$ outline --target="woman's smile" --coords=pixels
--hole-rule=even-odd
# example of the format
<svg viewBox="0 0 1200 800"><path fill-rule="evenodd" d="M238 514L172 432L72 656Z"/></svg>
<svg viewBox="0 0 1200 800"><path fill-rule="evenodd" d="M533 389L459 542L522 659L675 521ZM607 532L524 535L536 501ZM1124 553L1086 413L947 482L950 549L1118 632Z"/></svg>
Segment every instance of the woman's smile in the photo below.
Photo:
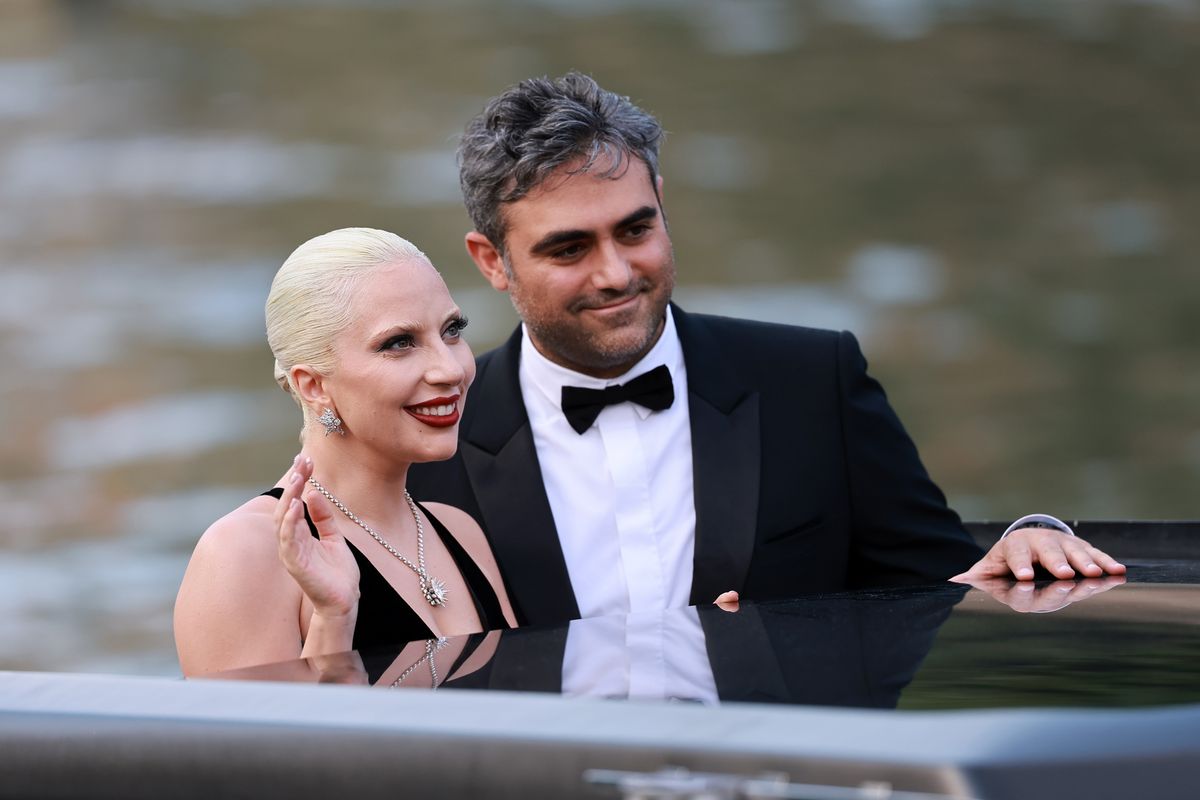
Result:
<svg viewBox="0 0 1200 800"><path fill-rule="evenodd" d="M439 397L424 401L418 405L405 406L404 410L412 417L425 424L435 427L450 427L456 424L460 417L458 404L461 396L457 394L449 397Z"/></svg>

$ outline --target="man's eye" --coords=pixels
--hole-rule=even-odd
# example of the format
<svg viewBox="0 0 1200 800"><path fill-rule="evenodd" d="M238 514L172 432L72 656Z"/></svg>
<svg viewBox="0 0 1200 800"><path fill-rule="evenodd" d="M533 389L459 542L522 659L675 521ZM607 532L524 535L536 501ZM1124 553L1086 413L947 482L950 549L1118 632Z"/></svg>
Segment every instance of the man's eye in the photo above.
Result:
<svg viewBox="0 0 1200 800"><path fill-rule="evenodd" d="M639 238L643 236L651 230L650 226L646 224L637 224L625 230L626 236L632 238Z"/></svg>
<svg viewBox="0 0 1200 800"><path fill-rule="evenodd" d="M579 257L584 251L584 246L579 244L573 244L565 247L554 252L554 258L562 260L570 260Z"/></svg>

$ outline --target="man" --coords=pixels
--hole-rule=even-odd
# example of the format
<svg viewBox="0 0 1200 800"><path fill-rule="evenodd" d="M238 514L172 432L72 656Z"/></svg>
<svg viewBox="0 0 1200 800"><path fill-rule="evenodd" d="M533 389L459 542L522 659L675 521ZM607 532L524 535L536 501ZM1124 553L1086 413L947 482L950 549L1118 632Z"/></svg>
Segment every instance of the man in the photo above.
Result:
<svg viewBox="0 0 1200 800"><path fill-rule="evenodd" d="M409 477L414 495L462 507L486 530L522 623L543 623L610 613L653 611L711 601L727 589L756 601L810 592L1012 574L1027 580L1038 562L1059 578L1123 571L1123 567L1047 516L1005 538L966 574L981 554L924 470L913 445L866 367L852 334L689 314L669 302L676 275L657 165L661 128L655 118L581 74L525 81L492 100L468 128L459 149L461 185L475 230L466 235L467 251L493 288L508 293L523 323L506 344L482 356L461 424L459 453L449 462L414 466Z"/></svg>

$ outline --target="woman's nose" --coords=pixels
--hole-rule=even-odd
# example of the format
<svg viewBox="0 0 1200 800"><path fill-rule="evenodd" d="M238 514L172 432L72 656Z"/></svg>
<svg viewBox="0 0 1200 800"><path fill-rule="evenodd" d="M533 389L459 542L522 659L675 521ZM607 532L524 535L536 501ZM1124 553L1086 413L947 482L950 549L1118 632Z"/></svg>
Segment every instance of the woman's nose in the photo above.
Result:
<svg viewBox="0 0 1200 800"><path fill-rule="evenodd" d="M442 342L435 347L426 374L426 379L430 384L441 385L453 385L461 383L465 377L465 368L450 346Z"/></svg>

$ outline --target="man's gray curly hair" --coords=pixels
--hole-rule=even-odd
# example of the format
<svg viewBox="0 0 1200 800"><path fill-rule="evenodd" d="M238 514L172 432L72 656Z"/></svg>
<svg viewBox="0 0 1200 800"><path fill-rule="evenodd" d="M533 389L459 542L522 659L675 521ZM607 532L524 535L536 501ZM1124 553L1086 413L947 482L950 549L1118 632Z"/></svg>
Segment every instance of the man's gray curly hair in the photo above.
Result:
<svg viewBox="0 0 1200 800"><path fill-rule="evenodd" d="M559 78L540 77L522 81L491 100L480 114L469 123L457 151L465 207L475 227L504 256L506 228L501 205L521 199L561 166L578 162L572 173L587 171L598 162L606 165L599 177L616 177L625 172L632 157L646 163L657 194L658 150L664 133L657 120L625 97L602 89L591 77L572 71Z"/></svg>

